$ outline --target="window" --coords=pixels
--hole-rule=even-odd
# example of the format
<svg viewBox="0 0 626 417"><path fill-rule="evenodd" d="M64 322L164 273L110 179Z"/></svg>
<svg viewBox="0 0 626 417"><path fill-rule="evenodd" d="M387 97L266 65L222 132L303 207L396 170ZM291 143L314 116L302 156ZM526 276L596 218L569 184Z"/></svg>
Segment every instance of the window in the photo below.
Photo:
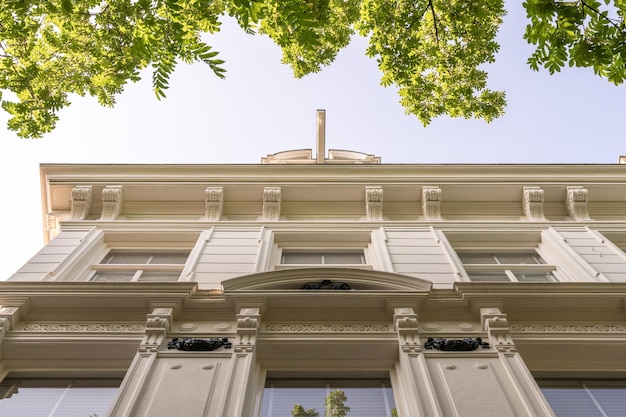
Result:
<svg viewBox="0 0 626 417"><path fill-rule="evenodd" d="M544 260L534 251L523 251L521 252L476 252L458 253L460 259L471 280L480 282L503 281L528 282L542 282L557 281L552 272L555 270L555 266L546 264Z"/></svg>
<svg viewBox="0 0 626 417"><path fill-rule="evenodd" d="M281 264L298 265L306 264L313 265L327 265L350 264L365 264L365 260L363 250L351 251L332 251L324 252L318 251L314 252L306 251L298 251L282 250Z"/></svg>
<svg viewBox="0 0 626 417"><path fill-rule="evenodd" d="M7 379L0 384L0 389L4 395L0 397L0 415L5 416L36 417L86 417L93 415L104 417L112 403L117 392L120 382L119 380L78 380L74 381L60 380L15 380Z"/></svg>
<svg viewBox="0 0 626 417"><path fill-rule="evenodd" d="M626 409L626 383L613 381L548 381L539 380L542 391L547 400L557 417L623 417Z"/></svg>
<svg viewBox="0 0 626 417"><path fill-rule="evenodd" d="M129 251L122 251L112 250L104 257L100 263L92 266L92 269L97 272L91 277L91 281L177 281L184 267L184 265L189 255L189 251L153 251L149 252Z"/></svg>
<svg viewBox="0 0 626 417"><path fill-rule="evenodd" d="M305 410L314 409L323 416L325 408L325 402L327 398L340 406L346 406L350 408L348 415L363 417L394 417L395 404L389 379L362 378L356 379L340 379L336 378L326 379L296 378L267 378L264 390L260 417L280 417L293 415L292 411L299 405Z"/></svg>

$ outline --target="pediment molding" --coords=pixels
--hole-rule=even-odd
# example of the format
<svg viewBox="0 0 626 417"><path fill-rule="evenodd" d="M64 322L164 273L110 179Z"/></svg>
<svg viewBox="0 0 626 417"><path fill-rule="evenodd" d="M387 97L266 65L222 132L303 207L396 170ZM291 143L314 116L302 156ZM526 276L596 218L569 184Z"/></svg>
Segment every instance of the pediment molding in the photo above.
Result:
<svg viewBox="0 0 626 417"><path fill-rule="evenodd" d="M303 290L304 291L337 291L346 292L363 290L386 291L414 291L428 293L432 287L432 282L396 273L350 268L302 268L264 272L232 278L222 282L224 292L235 291L298 290L302 290L302 286L309 282L318 282L322 280L330 280L336 283L348 283L352 290Z"/></svg>

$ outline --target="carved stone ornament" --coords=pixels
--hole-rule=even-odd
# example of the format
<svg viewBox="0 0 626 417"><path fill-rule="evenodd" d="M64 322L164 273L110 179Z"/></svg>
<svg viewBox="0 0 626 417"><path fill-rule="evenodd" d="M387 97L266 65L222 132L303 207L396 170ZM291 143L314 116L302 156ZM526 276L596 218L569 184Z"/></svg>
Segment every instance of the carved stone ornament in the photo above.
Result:
<svg viewBox="0 0 626 417"><path fill-rule="evenodd" d="M387 324L335 324L313 323L292 323L288 324L269 324L265 326L265 332L288 333L386 333L390 331Z"/></svg>
<svg viewBox="0 0 626 417"><path fill-rule="evenodd" d="M72 189L71 196L71 209L70 220L84 220L88 218L89 212L91 208L92 198L92 186L77 186Z"/></svg>
<svg viewBox="0 0 626 417"><path fill-rule="evenodd" d="M422 189L422 208L423 214L426 220L442 220L441 211L441 203L442 193L440 187L434 186L423 186Z"/></svg>
<svg viewBox="0 0 626 417"><path fill-rule="evenodd" d="M306 290L350 290L351 288L349 284L345 283L335 283L330 280L323 280L319 282L309 282L304 284L302 288Z"/></svg>
<svg viewBox="0 0 626 417"><path fill-rule="evenodd" d="M529 221L545 221L544 210L544 190L539 187L523 187L523 206L524 214Z"/></svg>
<svg viewBox="0 0 626 417"><path fill-rule="evenodd" d="M480 337L476 338L451 339L437 338L436 339L429 337L424 345L425 349L434 349L444 351L475 351L479 346L484 349L489 348L489 343L483 342Z"/></svg>
<svg viewBox="0 0 626 417"><path fill-rule="evenodd" d="M260 327L260 319L259 308L253 307L255 308L241 308L240 312L237 316L237 330L238 342L234 347L236 352L252 352L256 343L256 339L259 327Z"/></svg>
<svg viewBox="0 0 626 417"><path fill-rule="evenodd" d="M18 331L35 332L78 332L101 333L115 332L126 333L143 332L145 329L144 325L140 324L89 324L85 323L67 324L34 323L33 323L27 323Z"/></svg>
<svg viewBox="0 0 626 417"><path fill-rule="evenodd" d="M228 349L232 348L232 343L226 338L216 338L202 339L196 338L185 337L181 338L173 338L172 341L168 342L168 349L175 349L185 351L213 351L221 347Z"/></svg>
<svg viewBox="0 0 626 417"><path fill-rule="evenodd" d="M122 186L106 186L102 191L102 211L101 215L100 220L110 221L117 220L121 212L122 208Z"/></svg>
<svg viewBox="0 0 626 417"><path fill-rule="evenodd" d="M394 308L394 323L398 336L398 340L401 351L410 355L415 355L421 352L421 343L419 338L417 314L415 314L412 308Z"/></svg>
<svg viewBox="0 0 626 417"><path fill-rule="evenodd" d="M263 212L262 219L268 221L278 221L280 216L281 206L281 187L265 187L263 193Z"/></svg>
<svg viewBox="0 0 626 417"><path fill-rule="evenodd" d="M580 186L571 186L567 188L567 210L570 217L576 221L580 221L591 220L588 211L588 190Z"/></svg>
<svg viewBox="0 0 626 417"><path fill-rule="evenodd" d="M382 187L378 186L369 186L365 187L366 207L366 212L367 220L374 221L378 221L383 220L383 191Z"/></svg>
<svg viewBox="0 0 626 417"><path fill-rule="evenodd" d="M205 216L208 221L219 221L222 215L224 201L223 200L223 187L207 187L205 190Z"/></svg>

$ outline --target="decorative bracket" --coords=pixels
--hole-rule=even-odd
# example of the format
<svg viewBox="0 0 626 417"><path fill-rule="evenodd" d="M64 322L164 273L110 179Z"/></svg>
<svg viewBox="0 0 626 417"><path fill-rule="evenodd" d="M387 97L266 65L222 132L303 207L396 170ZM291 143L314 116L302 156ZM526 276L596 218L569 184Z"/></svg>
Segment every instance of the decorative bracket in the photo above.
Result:
<svg viewBox="0 0 626 417"><path fill-rule="evenodd" d="M262 220L269 221L278 221L280 216L281 206L281 187L264 187L263 194L263 209Z"/></svg>
<svg viewBox="0 0 626 417"><path fill-rule="evenodd" d="M205 214L206 220L211 221L219 221L222 215L224 201L223 200L223 187L207 187L204 194L205 196Z"/></svg>
<svg viewBox="0 0 626 417"><path fill-rule="evenodd" d="M506 315L501 312L499 308L480 308L481 320L483 324L483 330L487 331L497 351L511 355L518 351L510 335L510 331L508 321Z"/></svg>
<svg viewBox="0 0 626 417"><path fill-rule="evenodd" d="M249 308L244 307L240 309L240 314L237 315L237 329L238 343L234 346L235 352L253 352L260 323L260 316L259 311L260 309L255 307Z"/></svg>
<svg viewBox="0 0 626 417"><path fill-rule="evenodd" d="M154 309L152 313L148 315L144 337L139 347L139 352L157 352L172 324L173 308L160 307Z"/></svg>
<svg viewBox="0 0 626 417"><path fill-rule="evenodd" d="M441 204L442 192L440 187L434 186L422 186L422 208L423 214L426 220L435 221L442 220L441 211Z"/></svg>
<svg viewBox="0 0 626 417"><path fill-rule="evenodd" d="M100 220L108 221L117 220L121 212L122 206L122 186L106 186L102 191L102 211L101 215Z"/></svg>
<svg viewBox="0 0 626 417"><path fill-rule="evenodd" d="M567 186L567 210L570 217L575 221L580 221L591 220L588 211L588 190L581 186Z"/></svg>
<svg viewBox="0 0 626 417"><path fill-rule="evenodd" d="M418 323L417 316L412 308L395 308L393 317L395 329L398 335L400 348L403 353L414 354L421 352L421 345L418 334Z"/></svg>
<svg viewBox="0 0 626 417"><path fill-rule="evenodd" d="M545 221L544 210L544 190L539 187L523 187L523 206L524 214L529 221Z"/></svg>
<svg viewBox="0 0 626 417"><path fill-rule="evenodd" d="M365 186L366 214L367 220L372 221L379 221L383 220L383 188L379 186Z"/></svg>
<svg viewBox="0 0 626 417"><path fill-rule="evenodd" d="M89 212L91 208L92 198L92 186L77 186L72 189L71 196L71 207L70 220L84 220L88 218Z"/></svg>

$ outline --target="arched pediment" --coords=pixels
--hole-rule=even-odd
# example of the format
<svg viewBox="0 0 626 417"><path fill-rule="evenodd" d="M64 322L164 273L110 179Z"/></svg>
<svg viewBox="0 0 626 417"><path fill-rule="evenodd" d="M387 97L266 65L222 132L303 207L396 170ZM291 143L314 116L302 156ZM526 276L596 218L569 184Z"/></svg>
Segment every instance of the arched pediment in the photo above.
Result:
<svg viewBox="0 0 626 417"><path fill-rule="evenodd" d="M346 283L351 290L360 291L412 291L429 292L432 286L432 282L417 278L395 273L351 268L326 268L305 268L271 271L242 276L222 281L223 291L257 291L280 290L303 290L306 283L317 283L328 279L338 286Z"/></svg>

